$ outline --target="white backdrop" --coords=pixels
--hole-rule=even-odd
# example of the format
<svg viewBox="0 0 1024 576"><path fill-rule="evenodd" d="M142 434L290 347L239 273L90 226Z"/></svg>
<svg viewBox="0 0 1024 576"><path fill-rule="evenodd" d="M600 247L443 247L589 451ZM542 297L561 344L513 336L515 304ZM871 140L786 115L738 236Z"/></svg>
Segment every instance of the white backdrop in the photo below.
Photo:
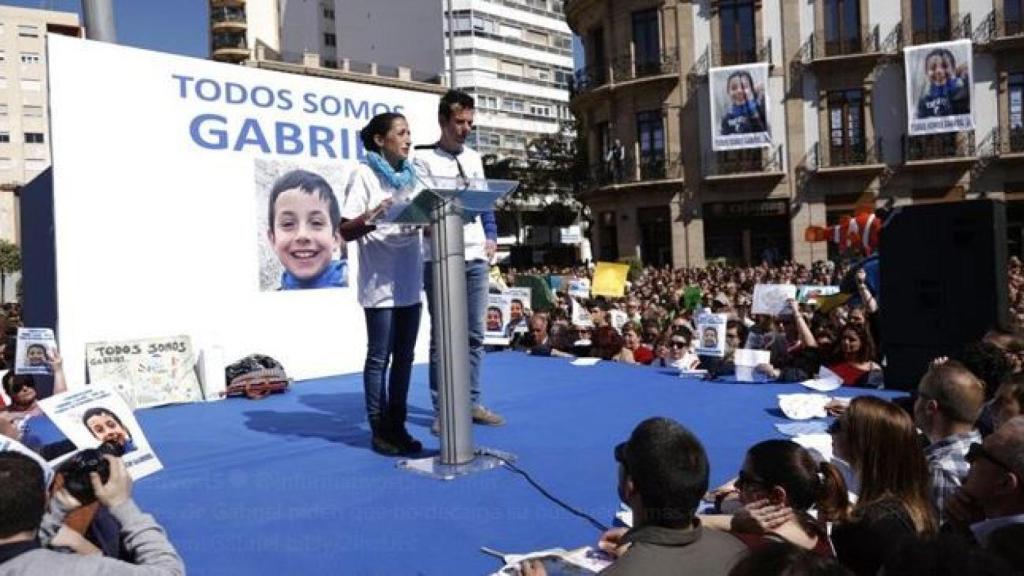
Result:
<svg viewBox="0 0 1024 576"><path fill-rule="evenodd" d="M74 387L78 387L86 342L190 334L198 351L221 347L226 363L256 351L280 359L291 376L301 379L361 371L365 350L364 316L355 299L356 260L354 243L349 245L350 288L260 293L258 280L257 219L253 188L255 159L278 160L314 166L332 163L355 164L357 133L374 113L397 109L408 117L415 144L436 141L438 95L253 69L54 35L49 37L49 74L59 343ZM429 325L425 304L416 360L425 360ZM310 146L310 136L332 144Z"/></svg>

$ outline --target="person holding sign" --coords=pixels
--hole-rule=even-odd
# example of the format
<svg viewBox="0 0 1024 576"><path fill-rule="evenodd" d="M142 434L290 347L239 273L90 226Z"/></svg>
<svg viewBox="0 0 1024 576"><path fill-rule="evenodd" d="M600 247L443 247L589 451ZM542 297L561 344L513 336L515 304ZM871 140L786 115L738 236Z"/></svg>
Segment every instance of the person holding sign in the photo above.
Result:
<svg viewBox="0 0 1024 576"><path fill-rule="evenodd" d="M371 448L383 455L405 455L419 453L423 446L406 431L407 398L421 313L420 289L422 285L421 235L419 229L373 222L392 205L394 197L404 189L413 186L415 179L408 157L411 143L411 134L405 117L396 113L383 113L372 118L359 134L367 151L366 160L357 167L348 188L342 211L341 235L347 241L358 241L358 301L364 309L367 332L367 353L363 375L366 409L372 435Z"/></svg>

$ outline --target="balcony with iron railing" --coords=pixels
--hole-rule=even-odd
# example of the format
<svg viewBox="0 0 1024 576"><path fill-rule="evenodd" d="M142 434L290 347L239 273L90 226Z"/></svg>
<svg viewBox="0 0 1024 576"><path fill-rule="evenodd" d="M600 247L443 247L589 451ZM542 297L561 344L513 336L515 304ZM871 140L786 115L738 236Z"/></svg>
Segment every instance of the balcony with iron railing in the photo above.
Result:
<svg viewBox="0 0 1024 576"><path fill-rule="evenodd" d="M1008 16L1000 6L990 12L974 31L974 40L993 51L1006 51L1024 49L1024 15L1013 14ZM1018 0L1005 0L1009 1L1020 1Z"/></svg>
<svg viewBox="0 0 1024 576"><path fill-rule="evenodd" d="M902 139L903 161L906 166L920 166L935 167L939 166L956 167L976 161L977 157L977 151L974 132L953 133L916 136L903 135Z"/></svg>
<svg viewBox="0 0 1024 576"><path fill-rule="evenodd" d="M211 8L210 13L211 22L213 30L226 29L244 29L246 26L246 13L244 8L239 6L222 6Z"/></svg>
<svg viewBox="0 0 1024 576"><path fill-rule="evenodd" d="M237 62L245 59L249 57L249 51L246 40L246 36L244 32L231 31L215 33L211 35L211 41L212 55L215 60L233 62Z"/></svg>
<svg viewBox="0 0 1024 576"><path fill-rule="evenodd" d="M934 26L924 29L911 28L909 38L912 45L917 45L963 39L974 39L971 13L964 14L951 14L949 22L942 28Z"/></svg>
<svg viewBox="0 0 1024 576"><path fill-rule="evenodd" d="M710 152L704 156L703 170L706 181L725 181L780 178L784 176L782 154L782 144L769 149L749 149L729 151Z"/></svg>
<svg viewBox="0 0 1024 576"><path fill-rule="evenodd" d="M882 139L878 138L875 142L869 144L863 141L858 145L851 145L840 147L827 145L823 146L820 142L816 142L813 147L811 157L811 166L819 175L865 173L869 173L885 169L883 157Z"/></svg>
<svg viewBox="0 0 1024 576"><path fill-rule="evenodd" d="M770 38L755 50L723 52L713 45L708 45L696 60L687 74L691 77L697 77L706 76L710 68L737 64L763 62L774 65L772 53L772 39Z"/></svg>
<svg viewBox="0 0 1024 576"><path fill-rule="evenodd" d="M615 88L621 85L634 85L642 82L671 80L677 82L679 70L679 63L675 53L660 53L656 58L638 60L631 56L622 57L613 61L610 70L605 66L594 66L576 71L570 91L572 96L579 96L601 87Z"/></svg>
<svg viewBox="0 0 1024 576"><path fill-rule="evenodd" d="M210 7L215 8L225 6L243 6L247 3L245 0L210 0Z"/></svg>
<svg viewBox="0 0 1024 576"><path fill-rule="evenodd" d="M682 157L680 153L675 154L642 156L638 159L633 157L626 158L620 162L609 161L593 164L590 169L590 178L593 189L617 189L660 184L683 182L683 170Z"/></svg>

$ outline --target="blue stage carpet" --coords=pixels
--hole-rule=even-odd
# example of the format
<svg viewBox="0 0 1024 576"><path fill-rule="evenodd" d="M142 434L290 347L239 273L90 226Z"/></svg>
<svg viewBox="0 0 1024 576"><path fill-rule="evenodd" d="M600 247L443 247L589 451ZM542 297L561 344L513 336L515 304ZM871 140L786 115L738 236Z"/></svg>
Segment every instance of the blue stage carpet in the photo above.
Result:
<svg viewBox="0 0 1024 576"><path fill-rule="evenodd" d="M545 499L521 477L501 468L444 483L396 469L394 460L370 452L360 374L301 382L289 392L260 401L238 399L141 411L137 414L166 469L136 484L136 500L165 526L193 575L310 574L424 574L441 575L486 574L498 568L498 561L478 551L483 545L505 552L523 552L557 546L572 547L594 543L598 530ZM484 367L484 403L507 417L508 424L499 428L474 427L476 444L517 454L520 465L557 496L610 525L618 506L613 448L643 419L661 414L681 421L703 440L711 458L713 486L737 473L745 449L760 439L779 436L772 424L782 420L775 394L804 390L797 385L710 383L681 379L659 369L603 363L593 367L575 367L566 360L506 352L487 355ZM434 451L438 440L429 434L431 417L425 365L415 367L410 398L410 431Z"/></svg>

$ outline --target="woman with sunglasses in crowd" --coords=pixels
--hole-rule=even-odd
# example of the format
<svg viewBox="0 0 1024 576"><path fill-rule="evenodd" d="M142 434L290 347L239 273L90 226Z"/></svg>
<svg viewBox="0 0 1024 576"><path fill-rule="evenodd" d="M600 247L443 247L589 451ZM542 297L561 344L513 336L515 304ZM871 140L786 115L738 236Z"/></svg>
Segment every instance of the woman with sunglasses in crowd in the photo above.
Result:
<svg viewBox="0 0 1024 576"><path fill-rule="evenodd" d="M748 450L741 469L732 486L743 507L733 515L709 515L700 517L706 526L729 531L753 549L758 549L776 542L787 542L824 556L834 556L825 527L827 521L845 520L849 504L845 482L839 470L828 462L817 463L806 449L789 440L774 439L758 443Z"/></svg>
<svg viewBox="0 0 1024 576"><path fill-rule="evenodd" d="M853 399L845 413L838 418L830 429L835 456L850 464L857 485L858 501L852 508L847 519L836 524L832 532L832 540L838 559L857 574L875 574L904 538L931 534L937 530L937 517L929 497L929 474L924 454L918 442L916 429L910 416L895 404L870 396L862 396Z"/></svg>

